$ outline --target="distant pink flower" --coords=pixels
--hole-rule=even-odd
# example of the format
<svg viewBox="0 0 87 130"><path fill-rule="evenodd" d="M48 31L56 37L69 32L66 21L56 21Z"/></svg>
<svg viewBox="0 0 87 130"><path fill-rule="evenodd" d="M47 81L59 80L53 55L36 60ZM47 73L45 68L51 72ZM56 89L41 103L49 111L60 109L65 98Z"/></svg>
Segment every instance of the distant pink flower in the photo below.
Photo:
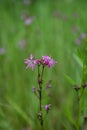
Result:
<svg viewBox="0 0 87 130"><path fill-rule="evenodd" d="M68 18L67 15L63 15L62 18L65 22Z"/></svg>
<svg viewBox="0 0 87 130"><path fill-rule="evenodd" d="M27 64L26 70L27 69L31 67L33 71L35 67L35 61L34 63L35 59L34 61L34 56L31 54L29 59L25 59L25 62L23 63Z"/></svg>
<svg viewBox="0 0 87 130"><path fill-rule="evenodd" d="M77 26L73 26L72 29L72 33L75 34L79 31L79 27Z"/></svg>
<svg viewBox="0 0 87 130"><path fill-rule="evenodd" d="M53 13L54 17L61 17L61 11L59 10L57 10Z"/></svg>
<svg viewBox="0 0 87 130"><path fill-rule="evenodd" d="M24 5L28 5L32 3L31 2L30 0L24 0L23 3Z"/></svg>
<svg viewBox="0 0 87 130"><path fill-rule="evenodd" d="M86 38L87 34L85 33L81 33L80 38L81 36L81 40L84 40Z"/></svg>
<svg viewBox="0 0 87 130"><path fill-rule="evenodd" d="M48 112L51 108L51 104L47 104L49 105L45 105L44 107L47 112L48 114Z"/></svg>
<svg viewBox="0 0 87 130"><path fill-rule="evenodd" d="M72 14L73 16L73 18L77 19L79 16L77 12L76 12Z"/></svg>
<svg viewBox="0 0 87 130"><path fill-rule="evenodd" d="M26 44L26 41L24 40L22 40L18 43L19 47L20 48L22 49L25 48Z"/></svg>
<svg viewBox="0 0 87 130"><path fill-rule="evenodd" d="M81 40L78 38L75 39L75 44L79 45L80 43L81 45Z"/></svg>
<svg viewBox="0 0 87 130"><path fill-rule="evenodd" d="M32 17L26 18L25 21L25 25L30 25L33 21L34 19L33 15Z"/></svg>
<svg viewBox="0 0 87 130"><path fill-rule="evenodd" d="M42 56L42 64L47 65L49 68L56 64L57 62L50 57L48 56Z"/></svg>
<svg viewBox="0 0 87 130"><path fill-rule="evenodd" d="M0 55L2 55L6 53L6 52L5 48L0 48Z"/></svg>

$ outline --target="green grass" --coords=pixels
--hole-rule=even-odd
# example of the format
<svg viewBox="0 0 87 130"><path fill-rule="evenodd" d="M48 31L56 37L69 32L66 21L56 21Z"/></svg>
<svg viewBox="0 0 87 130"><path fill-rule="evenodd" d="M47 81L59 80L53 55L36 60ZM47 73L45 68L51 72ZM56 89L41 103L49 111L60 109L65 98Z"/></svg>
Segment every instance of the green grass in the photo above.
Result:
<svg viewBox="0 0 87 130"><path fill-rule="evenodd" d="M73 86L69 82L65 75L70 76L74 81L78 85L81 81L81 67L78 63L75 57L76 50L82 45L77 45L74 43L75 39L79 37L81 32L87 32L87 25L86 27L87 19L87 7L86 9L87 2L84 0L83 2L71 0L63 0L65 1L57 0L52 1L50 0L41 0L33 1L31 5L23 5L21 1L9 0L1 0L0 8L1 24L0 29L1 37L0 48L3 47L6 49L6 53L4 55L0 55L0 114L0 130L25 130L22 128L27 127L31 130L39 130L39 124L36 115L38 111L38 103L36 97L32 93L32 86L37 84L37 79L36 74L37 70L34 71L25 69L26 67L24 63L24 59L28 57L32 52L36 57L40 57L43 55L47 55L51 56L58 61L58 64L54 67L50 69L46 69L46 73L44 77L46 82L47 80L52 79L53 83L52 94L53 95L50 100L50 103L52 103L52 110L50 111L45 123L45 130L49 129L52 130L73 130L73 120L71 116L73 113L73 102L75 92L73 90ZM25 26L24 22L21 18L21 13L25 10L29 16L35 16L35 20L29 26ZM64 20L60 17L55 17L54 12L58 10L61 12L62 16L66 15L68 19ZM24 49L19 48L18 44L23 38L26 42L26 45ZM72 32L72 26L78 26L79 30L74 34ZM76 19L72 16L75 12L79 15Z"/></svg>

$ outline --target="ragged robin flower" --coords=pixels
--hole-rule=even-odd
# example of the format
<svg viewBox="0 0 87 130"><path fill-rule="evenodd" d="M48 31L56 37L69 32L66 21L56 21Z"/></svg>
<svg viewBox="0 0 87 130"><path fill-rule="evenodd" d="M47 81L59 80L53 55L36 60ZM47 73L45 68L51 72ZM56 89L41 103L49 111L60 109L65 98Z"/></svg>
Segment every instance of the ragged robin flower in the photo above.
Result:
<svg viewBox="0 0 87 130"><path fill-rule="evenodd" d="M49 56L42 56L42 58L40 59L35 59L33 55L31 54L29 58L25 59L25 62L23 62L27 64L26 70L27 69L31 67L33 71L35 67L35 65L39 65L48 66L48 68L49 68L56 64L57 62Z"/></svg>
<svg viewBox="0 0 87 130"><path fill-rule="evenodd" d="M31 67L33 71L35 67L35 63L34 56L31 54L29 58L28 60L28 58L24 60L26 61L23 63L27 64L26 69L30 68Z"/></svg>
<svg viewBox="0 0 87 130"><path fill-rule="evenodd" d="M49 68L56 64L57 62L50 57L48 56L42 56L42 63L43 65L47 65L48 67Z"/></svg>

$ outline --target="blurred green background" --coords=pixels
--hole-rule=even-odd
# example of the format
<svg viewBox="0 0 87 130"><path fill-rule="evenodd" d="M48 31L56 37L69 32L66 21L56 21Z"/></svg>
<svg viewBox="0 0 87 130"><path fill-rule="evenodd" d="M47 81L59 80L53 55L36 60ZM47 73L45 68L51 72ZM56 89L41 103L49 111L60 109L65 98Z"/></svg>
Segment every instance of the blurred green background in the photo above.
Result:
<svg viewBox="0 0 87 130"><path fill-rule="evenodd" d="M83 45L86 36L87 30L87 1L85 0L25 0L0 0L0 130L39 130L39 123L37 119L38 105L38 101L35 96L32 92L32 86L37 86L37 70L33 71L31 69L26 70L26 66L24 63L24 59L29 57L31 53L35 55L35 57L39 58L43 55L48 55L55 59L58 62L55 67L45 70L44 81L44 86L50 78L52 80L51 97L45 99L45 103L52 103L52 108L49 113L45 121L44 130L50 129L51 130L74 130L73 124L74 116L75 96L75 92L73 89L73 85L67 80L71 80L69 78L70 76L75 84L79 84L81 81L81 74L82 68L78 63L76 59L77 49Z"/></svg>

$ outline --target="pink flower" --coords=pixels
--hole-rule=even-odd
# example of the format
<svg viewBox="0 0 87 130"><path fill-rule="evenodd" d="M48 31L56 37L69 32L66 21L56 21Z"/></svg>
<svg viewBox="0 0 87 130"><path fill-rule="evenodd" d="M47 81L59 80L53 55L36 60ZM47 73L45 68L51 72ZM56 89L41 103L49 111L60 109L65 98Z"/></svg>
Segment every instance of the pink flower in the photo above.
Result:
<svg viewBox="0 0 87 130"><path fill-rule="evenodd" d="M87 34L85 33L81 33L80 38L81 36L81 40L84 40L86 38Z"/></svg>
<svg viewBox="0 0 87 130"><path fill-rule="evenodd" d="M47 104L49 105L45 105L44 107L47 112L48 114L48 112L51 108L51 104Z"/></svg>
<svg viewBox="0 0 87 130"><path fill-rule="evenodd" d="M35 59L34 62L34 64L40 65L41 64L41 60L37 59Z"/></svg>
<svg viewBox="0 0 87 130"><path fill-rule="evenodd" d="M48 56L42 56L42 64L47 65L49 68L56 64L57 62L50 57Z"/></svg>
<svg viewBox="0 0 87 130"><path fill-rule="evenodd" d="M75 39L75 44L79 45L80 43L81 45L81 40L78 38Z"/></svg>
<svg viewBox="0 0 87 130"><path fill-rule="evenodd" d="M28 5L32 3L31 2L30 0L24 0L23 3L24 5Z"/></svg>
<svg viewBox="0 0 87 130"><path fill-rule="evenodd" d="M32 16L30 17L25 19L25 25L29 25L33 22L34 18L34 16Z"/></svg>
<svg viewBox="0 0 87 130"><path fill-rule="evenodd" d="M21 40L18 44L19 44L19 48L22 49L24 49L26 45L26 41L25 40Z"/></svg>
<svg viewBox="0 0 87 130"><path fill-rule="evenodd" d="M33 71L35 67L35 63L34 56L31 54L29 59L25 59L25 62L23 63L27 64L26 69L30 68L31 67Z"/></svg>
<svg viewBox="0 0 87 130"><path fill-rule="evenodd" d="M6 53L6 49L4 48L0 48L0 55L4 55Z"/></svg>

